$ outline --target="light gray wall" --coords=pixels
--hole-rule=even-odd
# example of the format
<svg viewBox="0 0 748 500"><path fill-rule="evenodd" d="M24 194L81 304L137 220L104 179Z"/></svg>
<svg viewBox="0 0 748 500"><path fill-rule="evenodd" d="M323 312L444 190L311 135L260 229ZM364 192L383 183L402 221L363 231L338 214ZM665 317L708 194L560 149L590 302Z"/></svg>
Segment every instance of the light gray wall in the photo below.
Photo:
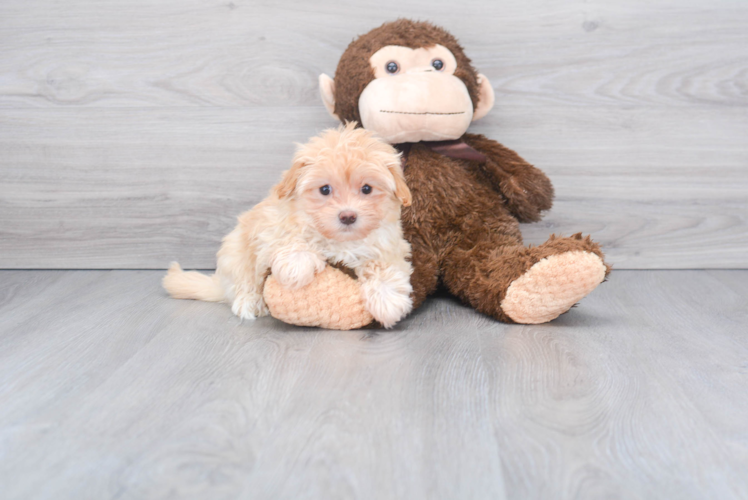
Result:
<svg viewBox="0 0 748 500"><path fill-rule="evenodd" d="M159 1L3 0L0 4L0 268L161 268L174 258L187 267L212 268L220 238L234 226L234 216L259 201L289 163L294 144L335 123L320 105L316 83L319 72L333 73L339 56L353 37L397 16L433 20L459 37L476 66L491 79L498 99L494 111L472 128L511 147L550 175L557 190L556 205L541 223L523 227L528 242L541 243L549 233L589 232L602 243L616 268L708 268L748 266L748 1L551 1L531 0L438 2L432 0L347 3L337 2Z"/></svg>

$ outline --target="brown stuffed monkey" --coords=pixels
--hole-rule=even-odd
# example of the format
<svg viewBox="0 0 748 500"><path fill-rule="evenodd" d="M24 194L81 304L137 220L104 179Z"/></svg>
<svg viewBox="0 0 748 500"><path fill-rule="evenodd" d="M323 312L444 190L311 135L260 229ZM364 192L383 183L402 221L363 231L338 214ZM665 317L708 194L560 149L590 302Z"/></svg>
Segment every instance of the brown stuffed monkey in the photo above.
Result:
<svg viewBox="0 0 748 500"><path fill-rule="evenodd" d="M567 238L554 236L538 247L524 247L518 222L538 221L552 203L553 189L548 177L509 149L481 135L465 133L471 122L484 116L493 106L495 96L487 78L476 71L455 38L446 31L431 24L403 19L382 25L352 42L340 59L334 79L320 75L321 94L328 111L340 121L356 121L401 150L405 177L412 194L412 205L402 210L403 232L412 246L414 308L441 285L477 310L502 321L531 324L548 322L565 312L602 282L610 270L598 245L580 234ZM338 281L331 285L329 274L319 279L327 285L325 300L339 321L329 321L329 313L320 313L318 284L296 291L284 291L270 277L264 295L272 315L289 323L351 329L372 321L359 302L349 300L357 288L353 279L328 267ZM314 312L298 308L312 298L316 304ZM345 303L349 310L340 310L339 305Z"/></svg>

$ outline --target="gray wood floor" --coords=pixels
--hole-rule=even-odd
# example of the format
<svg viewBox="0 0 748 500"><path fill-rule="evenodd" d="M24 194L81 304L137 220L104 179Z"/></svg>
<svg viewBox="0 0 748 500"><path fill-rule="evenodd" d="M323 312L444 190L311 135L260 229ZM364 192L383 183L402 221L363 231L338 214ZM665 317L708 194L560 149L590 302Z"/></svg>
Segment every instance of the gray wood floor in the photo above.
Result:
<svg viewBox="0 0 748 500"><path fill-rule="evenodd" d="M270 318L241 323L222 305L167 299L159 287L160 271L3 271L0 279L0 499L269 498L621 498L736 499L748 497L748 271L720 271L618 271L578 307L551 324L538 326L501 325L446 297L436 297L390 332L374 330L342 332L290 327Z"/></svg>

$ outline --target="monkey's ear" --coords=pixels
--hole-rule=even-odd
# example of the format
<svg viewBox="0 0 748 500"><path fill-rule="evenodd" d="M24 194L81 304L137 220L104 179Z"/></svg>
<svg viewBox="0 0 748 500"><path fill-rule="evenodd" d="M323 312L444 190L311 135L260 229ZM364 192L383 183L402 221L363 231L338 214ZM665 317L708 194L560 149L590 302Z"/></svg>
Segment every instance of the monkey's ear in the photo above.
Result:
<svg viewBox="0 0 748 500"><path fill-rule="evenodd" d="M319 77L320 93L323 103L331 116L337 120L339 120L338 116L334 113L335 103L335 99L334 95L335 87L334 80L326 74L321 74Z"/></svg>
<svg viewBox="0 0 748 500"><path fill-rule="evenodd" d="M482 74L478 74L479 92L479 101L473 115L472 121L475 121L485 116L493 107L495 99L494 91L487 77Z"/></svg>
<svg viewBox="0 0 748 500"><path fill-rule="evenodd" d="M284 172L280 183L275 186L275 191L279 198L282 199L289 197L295 190L302 173L302 169L306 166L305 162L299 159L299 160L294 161L290 169Z"/></svg>
<svg viewBox="0 0 748 500"><path fill-rule="evenodd" d="M405 181L401 166L398 161L398 164L389 166L389 170L395 181L395 196L401 201L403 206L407 207L411 205L412 201L412 195Z"/></svg>

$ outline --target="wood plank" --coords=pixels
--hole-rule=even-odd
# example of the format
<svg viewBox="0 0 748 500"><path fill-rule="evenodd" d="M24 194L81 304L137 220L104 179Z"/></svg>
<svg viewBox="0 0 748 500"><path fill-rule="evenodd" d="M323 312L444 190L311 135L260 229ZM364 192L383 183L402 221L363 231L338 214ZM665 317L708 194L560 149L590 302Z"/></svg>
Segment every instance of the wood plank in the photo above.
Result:
<svg viewBox="0 0 748 500"><path fill-rule="evenodd" d="M745 398L748 306L748 271L620 271L572 311L547 326L503 325L480 315L445 296L432 299L392 331L341 332L289 327L269 318L240 323L224 305L167 299L159 287L160 271L6 271L0 273L0 475L4 498L222 498L226 497L385 498L745 498L748 492L747 402Z"/></svg>
<svg viewBox="0 0 748 500"><path fill-rule="evenodd" d="M395 0L339 7L333 2L316 3L313 9L301 1L262 4L238 0L216 2L167 0L155 3L143 0L100 3L37 1L32 6L21 0L5 0L0 7L0 42L4 49L0 64L0 107L131 106L305 106L318 105L317 74L334 72L338 58L352 38L398 16L431 20L448 28L462 41L478 68L492 80L498 99L512 105L654 105L683 106L710 104L748 106L745 75L748 68L748 8L745 3L725 0L706 3L697 0L648 2L611 0L591 3L581 0L552 3L543 0L491 2L480 0L462 2L457 10L453 4L417 0L406 5Z"/></svg>
<svg viewBox="0 0 748 500"><path fill-rule="evenodd" d="M233 227L235 216L260 200L290 162L294 142L302 142L326 126L335 125L320 106L295 108L222 108L2 109L0 120L0 268L164 268L173 258L192 268L212 268L220 239ZM529 243L540 243L551 233L589 232L604 245L612 263L620 268L740 268L748 266L748 231L743 214L748 212L748 146L745 141L748 117L742 108L724 108L717 114L709 107L682 109L551 106L532 114L524 106L499 106L494 116L473 128L508 145L549 174L557 189L556 205L541 223L524 228Z"/></svg>
<svg viewBox="0 0 748 500"><path fill-rule="evenodd" d="M0 4L0 173L0 268L159 268L175 257L189 267L211 267L219 238L230 229L235 214L259 200L288 161L292 146L332 122L321 112L315 78L321 71L332 73L340 54L353 36L397 15L422 19L425 12L460 38L479 69L490 77L498 97L497 109L473 128L509 145L550 174L558 190L556 207L542 223L524 228L529 243L543 242L549 233L589 232L603 243L618 268L748 267L745 221L748 159L747 133L748 9L744 3L722 0L705 5L699 1L573 1L553 5L541 0L467 1L457 11L452 4L382 2L342 8L326 1L311 8L301 1L262 5L252 2L113 1L102 4L9 1Z"/></svg>

